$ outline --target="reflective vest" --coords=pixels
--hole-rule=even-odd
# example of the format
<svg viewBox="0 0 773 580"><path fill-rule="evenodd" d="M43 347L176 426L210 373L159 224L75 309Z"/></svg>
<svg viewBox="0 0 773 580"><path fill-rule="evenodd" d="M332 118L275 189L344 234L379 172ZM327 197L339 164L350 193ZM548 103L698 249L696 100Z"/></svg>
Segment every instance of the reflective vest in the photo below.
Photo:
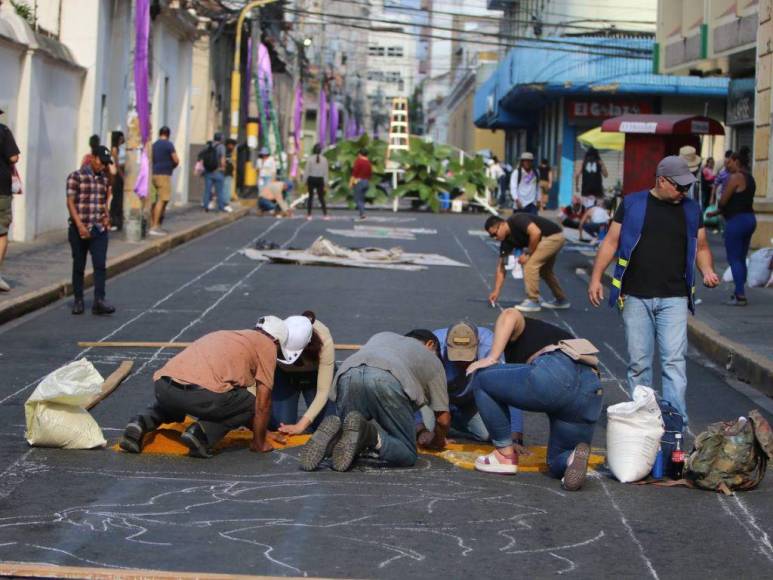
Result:
<svg viewBox="0 0 773 580"><path fill-rule="evenodd" d="M611 307L617 303L621 309L623 305L620 296L625 273L632 255L640 239L645 219L649 190L633 193L624 197L624 217L622 223L609 303ZM686 198L681 202L685 215L687 236L685 280L688 290L688 303L690 311L694 314L695 266L700 209L697 203L690 199Z"/></svg>

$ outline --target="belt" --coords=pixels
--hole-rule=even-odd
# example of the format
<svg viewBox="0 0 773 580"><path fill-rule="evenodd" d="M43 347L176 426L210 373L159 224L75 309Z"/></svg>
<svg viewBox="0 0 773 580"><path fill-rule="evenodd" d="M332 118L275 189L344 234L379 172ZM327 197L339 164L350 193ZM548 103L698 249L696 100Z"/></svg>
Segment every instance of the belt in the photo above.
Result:
<svg viewBox="0 0 773 580"><path fill-rule="evenodd" d="M195 391L204 390L201 386L196 384L192 384L180 383L169 377L161 377L167 381L169 385L174 387L180 390L189 391Z"/></svg>

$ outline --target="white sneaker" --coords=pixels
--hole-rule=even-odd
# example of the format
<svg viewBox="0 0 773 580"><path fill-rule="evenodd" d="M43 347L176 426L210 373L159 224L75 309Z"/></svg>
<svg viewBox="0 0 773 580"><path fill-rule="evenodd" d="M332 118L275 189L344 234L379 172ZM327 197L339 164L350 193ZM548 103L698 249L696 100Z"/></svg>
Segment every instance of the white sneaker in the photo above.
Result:
<svg viewBox="0 0 773 580"><path fill-rule="evenodd" d="M209 210L215 210L216 208L216 201L212 200L211 200L208 205L207 208Z"/></svg>
<svg viewBox="0 0 773 580"><path fill-rule="evenodd" d="M554 299L549 301L542 301L540 304L541 307L551 309L569 309L571 305L569 301L565 299L561 300Z"/></svg>
<svg viewBox="0 0 773 580"><path fill-rule="evenodd" d="M168 235L168 232L160 228L153 228L148 231L148 235L155 236L159 236L159 237Z"/></svg>
<svg viewBox="0 0 773 580"><path fill-rule="evenodd" d="M5 292L7 292L11 290L11 288L9 284L0 276L0 291Z"/></svg>
<svg viewBox="0 0 773 580"><path fill-rule="evenodd" d="M227 213L231 213L234 211L232 207L230 205L226 205L223 209L223 211Z"/></svg>
<svg viewBox="0 0 773 580"><path fill-rule="evenodd" d="M539 302L533 301L529 299L525 299L524 301L514 307L522 312L537 312L541 311L541 307Z"/></svg>

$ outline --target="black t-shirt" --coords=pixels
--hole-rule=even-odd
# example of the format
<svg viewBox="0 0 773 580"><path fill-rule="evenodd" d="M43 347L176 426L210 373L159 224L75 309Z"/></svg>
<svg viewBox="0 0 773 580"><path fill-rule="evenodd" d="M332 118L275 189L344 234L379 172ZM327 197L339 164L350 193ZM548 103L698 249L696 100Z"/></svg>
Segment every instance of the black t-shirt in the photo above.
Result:
<svg viewBox="0 0 773 580"><path fill-rule="evenodd" d="M515 342L509 342L504 351L505 361L509 364L525 364L531 356L546 346L556 344L562 340L577 338L562 328L535 318L525 317L526 322L524 330L520 337Z"/></svg>
<svg viewBox="0 0 773 580"><path fill-rule="evenodd" d="M735 191L722 210L722 215L728 220L736 215L746 213L754 213L753 203L756 190L756 182L751 174L745 173L746 186L744 190L740 191Z"/></svg>
<svg viewBox="0 0 773 580"><path fill-rule="evenodd" d="M513 252L514 249L528 247L529 243L529 239L527 231L528 226L532 223L536 224L544 237L545 237L563 232L562 227L550 220L542 217L524 213L515 213L506 220L511 232L506 239L501 242L500 251L500 256L506 256Z"/></svg>
<svg viewBox="0 0 773 580"><path fill-rule="evenodd" d="M9 160L10 158L19 154L20 152L10 130L7 126L0 124L0 195L11 195L11 170L12 166Z"/></svg>
<svg viewBox="0 0 773 580"><path fill-rule="evenodd" d="M640 239L629 261L623 280L622 293L641 298L687 297L688 291L685 275L686 265L687 229L684 209L681 203L676 204L660 200L650 193L647 200L646 214ZM613 220L622 224L624 217L624 203L620 203ZM699 227L704 227L700 217Z"/></svg>

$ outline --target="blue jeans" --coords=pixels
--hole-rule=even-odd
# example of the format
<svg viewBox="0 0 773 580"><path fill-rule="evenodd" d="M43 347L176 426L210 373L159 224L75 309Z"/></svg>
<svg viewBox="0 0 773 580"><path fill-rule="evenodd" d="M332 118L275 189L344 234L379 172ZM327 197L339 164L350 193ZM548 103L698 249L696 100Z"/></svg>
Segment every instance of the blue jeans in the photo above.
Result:
<svg viewBox="0 0 773 580"><path fill-rule="evenodd" d="M724 238L727 258L733 275L736 296L745 296L745 285L747 277L747 269L746 260L752 236L756 228L756 216L752 213L743 213L734 215L726 221Z"/></svg>
<svg viewBox="0 0 773 580"><path fill-rule="evenodd" d="M500 364L477 371L473 383L476 402L482 418L492 436L492 442L498 449L511 444L508 406L514 406L526 411L547 413L550 424L550 431L547 454L547 463L552 476L563 477L569 455L579 443L591 443L595 425L602 411L603 393L598 375L588 366L576 363L563 353L555 352L542 355L530 364Z"/></svg>
<svg viewBox="0 0 773 580"><path fill-rule="evenodd" d="M349 370L339 377L337 385L337 412L343 418L350 412L356 410L375 423L381 440L381 447L378 451L380 459L392 466L409 467L415 464L417 457L416 437L413 405L396 378L387 371L363 365Z"/></svg>
<svg viewBox="0 0 773 580"><path fill-rule="evenodd" d="M355 204L361 218L365 215L365 208L366 194L369 188L369 180L361 179L354 186L353 191Z"/></svg>
<svg viewBox="0 0 773 580"><path fill-rule="evenodd" d="M532 215L538 215L538 209L535 203L531 203L519 209L514 209L514 213L526 213Z"/></svg>
<svg viewBox="0 0 773 580"><path fill-rule="evenodd" d="M275 211L278 207L276 203L272 201L265 198L259 197L258 200L258 208L262 211L270 212Z"/></svg>
<svg viewBox="0 0 773 580"><path fill-rule="evenodd" d="M656 340L660 356L662 379L662 397L672 404L684 417L687 424L686 399L686 390L687 386L686 367L688 301L686 297L652 298L639 298L626 295L622 313L625 329L629 360L627 375L628 392L632 395L636 385L643 385L653 387L653 360Z"/></svg>
<svg viewBox="0 0 773 580"><path fill-rule="evenodd" d="M223 202L224 176L221 171L217 170L218 171L204 172L205 184L202 202L204 208L207 208L211 199L213 185L214 186L218 209L222 211L224 208Z"/></svg>
<svg viewBox="0 0 773 580"><path fill-rule="evenodd" d="M451 430L455 431L463 436L468 436L480 441L490 441L490 435L480 415L476 406L472 404L461 406L451 404L450 408L451 414ZM427 406L416 412L416 421L423 423L428 430L434 430L435 424L435 415ZM510 406L510 412L511 433L523 433L523 415L521 410Z"/></svg>
<svg viewBox="0 0 773 580"><path fill-rule="evenodd" d="M68 240L70 244L73 261L72 268L72 276L73 294L76 299L83 300L84 284L84 276L88 254L91 254L92 265L93 269L94 299L100 300L105 298L106 276L106 260L108 248L109 235L107 230L100 231L95 225L90 231L91 237L87 239L81 238L75 225L71 223L68 229Z"/></svg>
<svg viewBox="0 0 773 580"><path fill-rule="evenodd" d="M275 372L272 393L272 399L271 416L269 426L270 430L276 430L282 422L288 425L298 422L298 407L300 396L303 395L306 405L310 406L316 395L317 389L317 371L301 372L288 372L277 366ZM323 419L327 416L335 413L335 406L329 401L312 423L311 430L315 431Z"/></svg>
<svg viewBox="0 0 773 580"><path fill-rule="evenodd" d="M229 205L231 197L233 182L233 176L226 176L224 177L222 194L219 198L221 207Z"/></svg>

